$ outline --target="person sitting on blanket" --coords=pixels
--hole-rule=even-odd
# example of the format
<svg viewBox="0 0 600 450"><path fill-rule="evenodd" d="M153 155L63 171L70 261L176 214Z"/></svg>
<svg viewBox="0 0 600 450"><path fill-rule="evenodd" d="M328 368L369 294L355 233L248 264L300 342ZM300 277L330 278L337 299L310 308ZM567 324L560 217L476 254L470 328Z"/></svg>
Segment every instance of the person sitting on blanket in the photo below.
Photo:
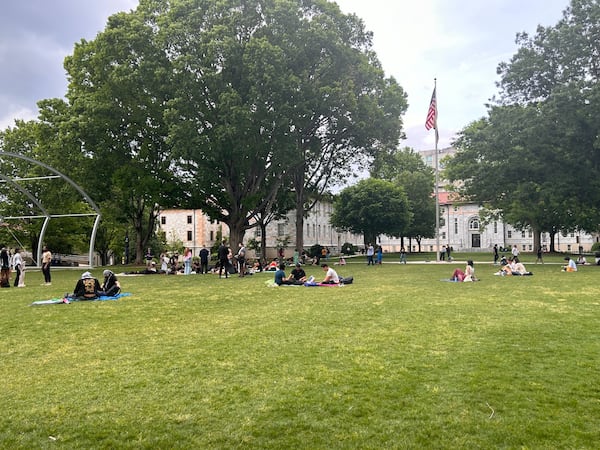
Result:
<svg viewBox="0 0 600 450"><path fill-rule="evenodd" d="M101 291L101 287L99 281L95 278L94 278L90 272L84 272L81 277L78 281L74 289L74 293L66 296L68 298L73 298L83 300L93 300L98 298Z"/></svg>
<svg viewBox="0 0 600 450"><path fill-rule="evenodd" d="M295 263L295 268L291 271L290 278L292 278L299 282L304 283L307 279L305 271L302 268L300 263Z"/></svg>
<svg viewBox="0 0 600 450"><path fill-rule="evenodd" d="M120 283L115 275L112 271L108 270L104 270L103 274L104 278L104 282L101 286L101 291L102 291L101 295L110 296L114 296L121 292L121 288Z"/></svg>
<svg viewBox="0 0 600 450"><path fill-rule="evenodd" d="M340 280L338 275L336 271L332 268L330 268L326 263L321 265L322 269L326 272L325 278L321 282L321 284L339 284Z"/></svg>
<svg viewBox="0 0 600 450"><path fill-rule="evenodd" d="M278 269L275 273L274 277L274 281L278 286L285 285L299 285L304 284L296 280L291 276L286 278L285 271L285 267L286 267L285 263L281 263Z"/></svg>
<svg viewBox="0 0 600 450"><path fill-rule="evenodd" d="M468 260L464 272L458 268L453 272L451 279L452 281L463 282L470 282L475 280L475 272L472 260Z"/></svg>

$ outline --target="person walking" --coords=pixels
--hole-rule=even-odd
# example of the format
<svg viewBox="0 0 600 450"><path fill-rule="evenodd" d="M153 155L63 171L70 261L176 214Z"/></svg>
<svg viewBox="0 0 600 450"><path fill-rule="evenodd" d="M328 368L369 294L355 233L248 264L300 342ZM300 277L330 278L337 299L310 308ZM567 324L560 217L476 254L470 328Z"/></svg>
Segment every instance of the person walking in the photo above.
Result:
<svg viewBox="0 0 600 450"><path fill-rule="evenodd" d="M543 249L541 245L537 247L537 256L535 264L536 264L539 262L542 264L544 264L543 259Z"/></svg>
<svg viewBox="0 0 600 450"><path fill-rule="evenodd" d="M499 257L499 253L497 244L495 244L493 248L493 251L494 265L497 265L498 263Z"/></svg>
<svg viewBox="0 0 600 450"><path fill-rule="evenodd" d="M400 254L400 262L405 264L407 263L406 252L404 247L401 247Z"/></svg>
<svg viewBox="0 0 600 450"><path fill-rule="evenodd" d="M52 254L46 245L43 247L42 260L41 269L44 276L44 285L48 286L51 285L51 270Z"/></svg>
<svg viewBox="0 0 600 450"><path fill-rule="evenodd" d="M518 249L516 244L514 244L512 249L511 252L513 256L513 260L515 258L518 258L520 253Z"/></svg>

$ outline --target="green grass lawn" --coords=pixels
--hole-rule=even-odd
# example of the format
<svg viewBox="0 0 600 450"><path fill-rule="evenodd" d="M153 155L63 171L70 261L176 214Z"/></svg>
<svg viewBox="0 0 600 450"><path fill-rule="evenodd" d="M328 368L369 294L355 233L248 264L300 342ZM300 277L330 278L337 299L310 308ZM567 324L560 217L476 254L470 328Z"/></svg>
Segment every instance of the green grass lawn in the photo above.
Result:
<svg viewBox="0 0 600 450"><path fill-rule="evenodd" d="M340 288L266 287L273 274L259 274L244 278L218 279L215 275L121 277L124 290L134 295L119 300L30 307L30 302L59 296L72 289L82 270L53 271L53 286L43 286L40 272L27 272L26 288L0 289L0 378L2 382L0 430L0 448L263 448L267 449L396 448L598 448L600 437L600 291L598 266L582 267L578 273L562 273L559 264L528 265L533 277L498 277L492 264L476 263L480 283L444 283L458 263L392 265L384 255L384 266L368 267L360 257L338 271L354 277L354 284ZM306 273L322 277L320 268L308 268ZM100 278L102 269L92 270Z"/></svg>

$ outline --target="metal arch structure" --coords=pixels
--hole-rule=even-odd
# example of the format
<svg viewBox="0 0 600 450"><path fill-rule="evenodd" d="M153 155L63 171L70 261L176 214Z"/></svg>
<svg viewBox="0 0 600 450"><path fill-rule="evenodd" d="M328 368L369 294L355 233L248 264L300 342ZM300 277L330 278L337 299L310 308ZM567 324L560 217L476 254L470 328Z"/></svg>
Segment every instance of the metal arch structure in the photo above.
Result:
<svg viewBox="0 0 600 450"><path fill-rule="evenodd" d="M23 219L44 218L38 242L36 262L36 267L40 266L43 243L45 233L51 218L66 217L72 217L95 216L94 222L90 239L89 252L88 256L89 266L93 268L94 247L97 231L101 218L101 214L100 210L96 204L83 189L67 176L54 168L46 164L24 155L10 152L0 151L0 158L5 156L23 160L44 168L55 175L31 178L10 178L4 175L0 174L0 179L14 187L30 199L41 212L43 215L35 216L18 216L4 217L4 219ZM93 209L94 213L50 214L37 198L26 189L15 181L22 180L45 179L51 179L53 178L60 178L68 183L82 196L89 206Z"/></svg>

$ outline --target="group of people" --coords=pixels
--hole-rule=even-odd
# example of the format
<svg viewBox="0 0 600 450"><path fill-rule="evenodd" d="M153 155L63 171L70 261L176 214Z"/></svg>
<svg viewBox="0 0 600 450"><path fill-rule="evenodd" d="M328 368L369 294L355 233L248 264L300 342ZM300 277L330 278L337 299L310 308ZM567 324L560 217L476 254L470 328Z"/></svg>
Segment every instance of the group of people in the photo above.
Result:
<svg viewBox="0 0 600 450"><path fill-rule="evenodd" d="M296 263L295 268L291 271L289 276L286 276L285 271L286 267L285 263L280 263L280 264L274 275L274 283L279 286L284 285L302 285L305 283L314 281L314 277L307 279L307 276L300 263ZM325 273L324 279L317 284L340 284L340 278L336 271L326 263L324 263L320 266Z"/></svg>
<svg viewBox="0 0 600 450"><path fill-rule="evenodd" d="M372 243L368 243L366 251L367 265L373 265L377 264L381 266L383 258L383 250L380 244L375 248Z"/></svg>
<svg viewBox="0 0 600 450"><path fill-rule="evenodd" d="M84 272L76 284L73 293L67 293L64 297L65 300L94 300L104 296L110 297L115 296L121 292L121 285L114 273L110 270L104 270L103 275L104 279L102 283L88 271Z"/></svg>
<svg viewBox="0 0 600 450"><path fill-rule="evenodd" d="M532 275L532 273L527 270L524 265L519 259L518 256L513 256L506 260L503 256L503 260L501 262L501 269L494 275L506 276L510 276L512 275L517 276L521 276Z"/></svg>
<svg viewBox="0 0 600 450"><path fill-rule="evenodd" d="M12 253L3 245L1 245L0 256L0 287L7 288L11 286L10 279L12 271L15 275L13 287L25 287L25 279L26 263L21 253L21 249L17 247ZM51 273L50 271L52 259L52 255L48 247L44 246L42 252L41 269L44 277L44 281L43 285L47 286L51 285Z"/></svg>

